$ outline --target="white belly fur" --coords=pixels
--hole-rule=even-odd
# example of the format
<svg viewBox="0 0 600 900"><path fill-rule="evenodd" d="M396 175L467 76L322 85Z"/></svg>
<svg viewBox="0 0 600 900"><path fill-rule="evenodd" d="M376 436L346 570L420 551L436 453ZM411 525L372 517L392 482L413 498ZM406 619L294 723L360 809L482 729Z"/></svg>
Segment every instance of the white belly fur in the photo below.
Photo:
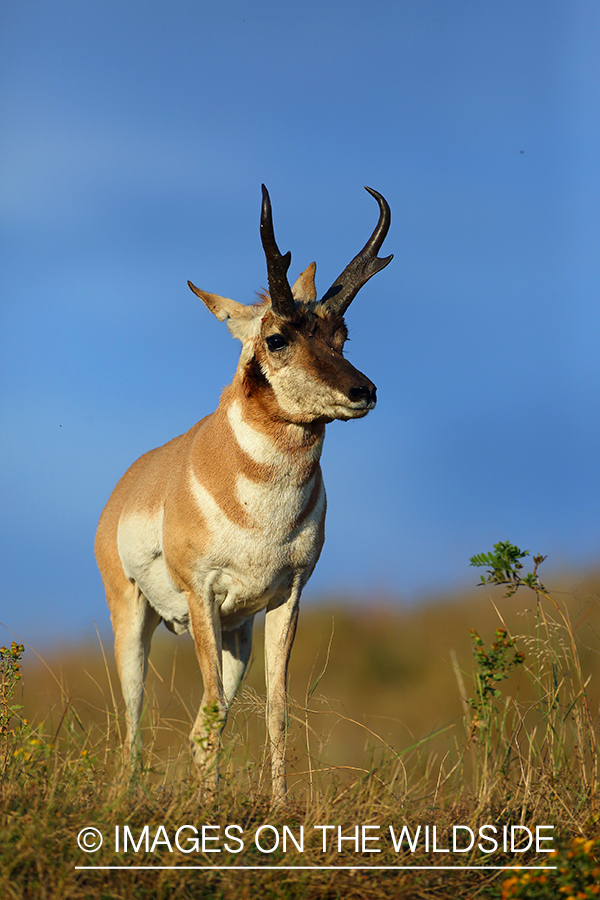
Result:
<svg viewBox="0 0 600 900"><path fill-rule="evenodd" d="M131 514L121 519L118 530L118 549L124 571L128 579L135 581L148 601L165 620L173 623L177 631L187 630L189 617L187 601L184 593L177 589L169 576L165 563L162 542L162 522L163 516L162 511L154 518L138 514Z"/></svg>

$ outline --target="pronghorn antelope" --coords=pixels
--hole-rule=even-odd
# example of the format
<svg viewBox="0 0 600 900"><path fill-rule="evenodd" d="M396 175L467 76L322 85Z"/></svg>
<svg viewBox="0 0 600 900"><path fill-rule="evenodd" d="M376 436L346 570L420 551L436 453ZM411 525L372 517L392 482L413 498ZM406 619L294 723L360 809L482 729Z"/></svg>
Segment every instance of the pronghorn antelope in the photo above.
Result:
<svg viewBox="0 0 600 900"><path fill-rule="evenodd" d="M266 258L269 290L257 304L248 306L198 289L189 281L190 288L243 345L234 381L224 390L218 408L184 434L139 458L119 481L101 517L94 547L104 583L115 635L115 654L126 706L128 752L140 752L139 726L151 636L162 619L174 633L192 632L204 687L203 699L190 736L192 756L209 794L216 790L219 738L250 656L254 615L266 608L265 649L267 680L267 721L271 755L273 800L280 803L286 792L285 759L286 692L287 668L297 623L300 594L314 568L323 545L326 502L319 461L327 422L364 417L376 404L376 386L344 358L343 347L348 334L343 315L360 288L393 258L377 258L390 224L390 208L379 192L366 188L380 206L379 221L370 239L321 299L317 300L312 263L290 288L287 276L292 254L281 255L275 240L269 194L263 185L260 232Z"/></svg>

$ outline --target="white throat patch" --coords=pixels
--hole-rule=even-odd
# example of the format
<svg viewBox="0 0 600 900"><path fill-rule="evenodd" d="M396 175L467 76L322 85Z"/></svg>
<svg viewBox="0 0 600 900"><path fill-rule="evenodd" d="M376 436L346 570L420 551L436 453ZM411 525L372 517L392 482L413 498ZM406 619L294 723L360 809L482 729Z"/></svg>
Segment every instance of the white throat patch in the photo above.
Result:
<svg viewBox="0 0 600 900"><path fill-rule="evenodd" d="M238 444L244 453L256 463L280 468L289 466L289 455L280 449L269 436L254 428L243 417L240 403L236 401L230 404L227 410L228 420ZM319 439L307 452L305 458L308 462L319 460L322 449L322 439ZM296 428L301 431L300 426L289 425L288 428L292 430Z"/></svg>

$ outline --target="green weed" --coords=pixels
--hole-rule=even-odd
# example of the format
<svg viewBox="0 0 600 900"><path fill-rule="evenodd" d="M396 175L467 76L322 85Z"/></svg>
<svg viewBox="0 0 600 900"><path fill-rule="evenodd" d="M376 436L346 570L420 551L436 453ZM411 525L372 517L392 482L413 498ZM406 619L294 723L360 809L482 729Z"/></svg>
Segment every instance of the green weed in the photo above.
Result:
<svg viewBox="0 0 600 900"><path fill-rule="evenodd" d="M21 658L24 651L24 646L13 641L10 648L0 647L0 737L4 736L9 732L10 721L14 714L22 708L22 704L14 704L12 701L21 679Z"/></svg>

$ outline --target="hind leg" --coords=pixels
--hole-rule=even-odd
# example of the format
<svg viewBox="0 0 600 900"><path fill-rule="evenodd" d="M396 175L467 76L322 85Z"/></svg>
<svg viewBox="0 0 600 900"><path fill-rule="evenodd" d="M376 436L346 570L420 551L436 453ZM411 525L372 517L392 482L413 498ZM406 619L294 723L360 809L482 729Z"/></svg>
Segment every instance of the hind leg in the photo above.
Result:
<svg viewBox="0 0 600 900"><path fill-rule="evenodd" d="M143 701L143 688L146 675L152 636L161 619L160 615L152 608L136 584L129 583L126 594L121 603L109 602L115 639L115 654L126 710L127 733L126 738L126 751L133 760L138 756L141 749L141 736L139 730Z"/></svg>
<svg viewBox="0 0 600 900"><path fill-rule="evenodd" d="M228 708L232 705L246 669L251 654L252 644L252 633L254 619L253 615L236 628L222 633L222 675L223 687Z"/></svg>

